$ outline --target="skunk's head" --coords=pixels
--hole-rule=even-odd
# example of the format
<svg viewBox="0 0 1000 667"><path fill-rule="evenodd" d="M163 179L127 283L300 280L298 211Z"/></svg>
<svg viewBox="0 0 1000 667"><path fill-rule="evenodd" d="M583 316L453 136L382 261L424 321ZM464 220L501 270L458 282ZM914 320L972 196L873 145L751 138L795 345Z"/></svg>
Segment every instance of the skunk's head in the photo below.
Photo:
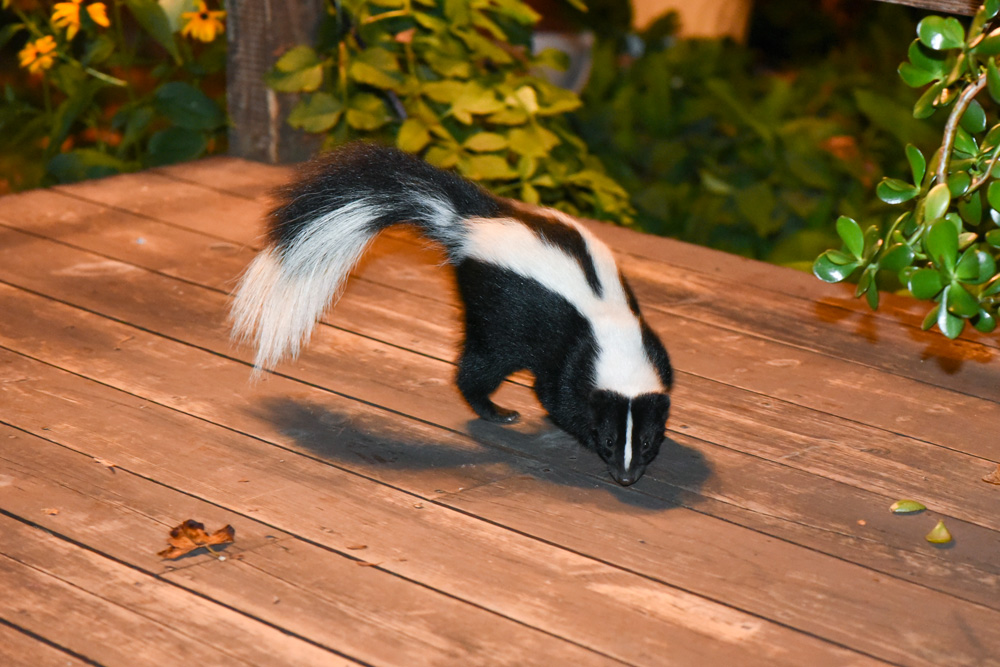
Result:
<svg viewBox="0 0 1000 667"><path fill-rule="evenodd" d="M618 393L604 390L596 390L591 395L590 404L592 415L592 442L595 449L608 466L609 472L616 482L624 486L632 485L642 476L648 464L656 458L664 438L665 425L668 417L670 403L669 396L664 393L648 393L629 398Z"/></svg>

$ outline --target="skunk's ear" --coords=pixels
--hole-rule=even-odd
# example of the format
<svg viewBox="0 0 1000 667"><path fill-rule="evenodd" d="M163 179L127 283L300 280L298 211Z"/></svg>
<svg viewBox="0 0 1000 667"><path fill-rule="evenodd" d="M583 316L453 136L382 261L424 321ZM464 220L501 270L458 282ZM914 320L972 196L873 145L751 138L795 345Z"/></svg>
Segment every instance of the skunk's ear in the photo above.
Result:
<svg viewBox="0 0 1000 667"><path fill-rule="evenodd" d="M670 401L669 395L665 393L651 393L644 394L634 399L632 403L634 415L640 419L640 423L665 423L669 415Z"/></svg>
<svg viewBox="0 0 1000 667"><path fill-rule="evenodd" d="M609 390L593 389L588 398L588 402L593 410L598 411L611 405L614 401L615 394Z"/></svg>

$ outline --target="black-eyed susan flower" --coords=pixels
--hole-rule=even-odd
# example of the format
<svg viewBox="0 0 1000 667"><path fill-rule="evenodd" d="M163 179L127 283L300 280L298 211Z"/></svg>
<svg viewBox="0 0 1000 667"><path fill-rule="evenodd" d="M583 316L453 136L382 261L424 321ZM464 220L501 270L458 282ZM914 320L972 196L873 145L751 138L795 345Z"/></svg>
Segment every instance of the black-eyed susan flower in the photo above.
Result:
<svg viewBox="0 0 1000 667"><path fill-rule="evenodd" d="M53 26L66 28L67 39L72 40L80 29L81 21L80 11L83 0L73 0L66 2L58 2L53 6L52 20ZM101 2L93 2L85 6L87 14L94 23L102 27L106 27L110 25L105 4Z"/></svg>
<svg viewBox="0 0 1000 667"><path fill-rule="evenodd" d="M195 12L184 12L181 16L186 22L181 31L182 36L189 36L204 42L212 42L216 36L224 31L225 27L223 21L226 15L226 11L209 11L205 2L199 2L199 9Z"/></svg>
<svg viewBox="0 0 1000 667"><path fill-rule="evenodd" d="M19 53L19 58L20 66L27 69L30 73L34 74L48 69L53 65L56 54L56 42L53 36L47 35L28 43Z"/></svg>

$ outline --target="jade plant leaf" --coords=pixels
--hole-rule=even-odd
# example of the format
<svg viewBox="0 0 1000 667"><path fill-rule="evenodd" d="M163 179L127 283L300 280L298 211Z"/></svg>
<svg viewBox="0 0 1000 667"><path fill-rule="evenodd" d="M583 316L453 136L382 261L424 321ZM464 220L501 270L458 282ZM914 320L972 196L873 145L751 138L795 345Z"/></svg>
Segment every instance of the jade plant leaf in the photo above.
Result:
<svg viewBox="0 0 1000 667"><path fill-rule="evenodd" d="M925 237L925 248L933 260L940 266L946 267L949 271L953 271L956 263L958 248L958 233L954 225L950 221L944 220L933 224Z"/></svg>
<svg viewBox="0 0 1000 667"><path fill-rule="evenodd" d="M923 180L926 169L926 160L921 151L916 147L909 143L905 149L907 158L913 175L913 183L919 186Z"/></svg>
<svg viewBox="0 0 1000 667"><path fill-rule="evenodd" d="M947 211L951 199L951 195L948 186L942 183L933 187L928 193L924 203L925 207L924 217L928 222L940 219Z"/></svg>
<svg viewBox="0 0 1000 667"><path fill-rule="evenodd" d="M876 190L877 196L883 201L889 204L899 204L910 200L917 196L921 190L917 187L899 179L886 178L879 183Z"/></svg>
<svg viewBox="0 0 1000 667"><path fill-rule="evenodd" d="M813 269L814 275L825 282L832 283L840 282L848 278L859 265L857 261L852 261L845 263L837 263L830 258L831 250L819 256L813 265Z"/></svg>
<svg viewBox="0 0 1000 667"><path fill-rule="evenodd" d="M965 38L964 27L955 19L950 17L946 18L938 16L928 16L918 24L917 31L921 43L932 49L939 51L958 48L963 45Z"/></svg>
<svg viewBox="0 0 1000 667"><path fill-rule="evenodd" d="M986 283L996 272L996 263L994 259L989 253L970 247L961 257L956 268L956 277L964 283L976 285Z"/></svg>
<svg viewBox="0 0 1000 667"><path fill-rule="evenodd" d="M840 216L836 223L836 229L838 234L851 254L858 259L862 258L864 251L864 236L860 227L856 221L846 216Z"/></svg>
<svg viewBox="0 0 1000 667"><path fill-rule="evenodd" d="M963 129L971 133L977 133L985 131L986 127L986 116L984 110L977 100L973 99L970 103L966 111L961 118L960 122Z"/></svg>
<svg viewBox="0 0 1000 667"><path fill-rule="evenodd" d="M934 298L943 288L943 283L939 274L936 270L929 268L922 268L912 273L909 277L907 287L914 296L919 299L926 300Z"/></svg>
<svg viewBox="0 0 1000 667"><path fill-rule="evenodd" d="M952 282L947 289L947 301L949 311L953 314L961 317L968 318L975 316L979 311L979 303L959 282Z"/></svg>
<svg viewBox="0 0 1000 667"><path fill-rule="evenodd" d="M935 526L924 538L929 542L937 544L944 544L952 541L952 536L944 524L943 520L939 520Z"/></svg>
<svg viewBox="0 0 1000 667"><path fill-rule="evenodd" d="M921 503L920 502L908 499L904 499L894 502L889 508L891 512L899 514L914 513L926 510L926 506Z"/></svg>
<svg viewBox="0 0 1000 667"><path fill-rule="evenodd" d="M914 259L915 255L911 247L905 243L898 243L889 247L882 256L879 263L880 268L890 271L898 272L911 265Z"/></svg>

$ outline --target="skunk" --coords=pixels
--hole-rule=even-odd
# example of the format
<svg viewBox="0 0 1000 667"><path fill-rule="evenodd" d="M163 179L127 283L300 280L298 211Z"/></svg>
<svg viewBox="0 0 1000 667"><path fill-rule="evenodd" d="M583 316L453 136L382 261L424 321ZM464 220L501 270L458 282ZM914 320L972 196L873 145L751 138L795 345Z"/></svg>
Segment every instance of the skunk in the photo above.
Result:
<svg viewBox="0 0 1000 667"><path fill-rule="evenodd" d="M443 246L454 269L464 309L465 338L457 369L457 387L476 414L490 422L513 423L519 413L497 405L489 398L507 376L524 368L534 373L536 395L554 423L601 456L615 481L625 486L636 482L659 452L668 415L672 372L665 347L644 320L633 292L617 268L610 249L566 213L496 197L475 184L396 149L356 142L305 163L294 182L278 190L278 204L269 215L268 243L247 268L235 290L232 308L233 337L256 345L255 373L297 353L332 301L340 295L348 275L375 236L384 228L406 222L416 225L426 237Z"/></svg>

